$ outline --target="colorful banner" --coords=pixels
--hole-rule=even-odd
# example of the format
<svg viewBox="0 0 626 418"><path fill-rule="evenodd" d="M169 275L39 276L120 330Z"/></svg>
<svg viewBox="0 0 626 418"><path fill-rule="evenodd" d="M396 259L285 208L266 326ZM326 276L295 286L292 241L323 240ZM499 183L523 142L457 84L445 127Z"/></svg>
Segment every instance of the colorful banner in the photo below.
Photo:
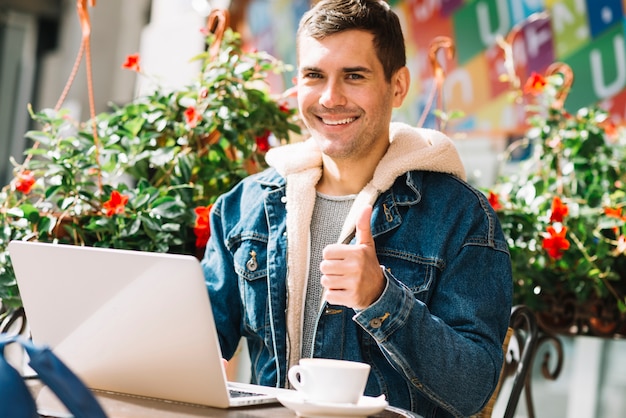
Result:
<svg viewBox="0 0 626 418"><path fill-rule="evenodd" d="M596 103L607 109L616 123L626 123L626 19L624 15L626 0L398 0L389 2L401 19L406 39L408 64L412 77L412 90L403 107L397 111L395 118L416 125L431 95L432 71L429 55L432 40L440 36L451 37L457 54L451 59L445 56L446 51L438 51L437 56L446 73L446 79L439 103L443 103L444 111L464 111L465 118L460 120L456 129L489 132L493 135L517 134L523 123L523 110L506 99L510 86L503 82L504 67L503 40L511 43L516 73L523 83L532 72L543 73L550 64L557 61L570 65L574 73L574 82L565 105L570 111ZM294 2L253 0L249 8L250 36L257 45L295 66L295 33L300 16L308 7L308 2L304 0ZM434 125L435 119L431 114L424 125ZM285 80L283 88L291 87L291 80Z"/></svg>

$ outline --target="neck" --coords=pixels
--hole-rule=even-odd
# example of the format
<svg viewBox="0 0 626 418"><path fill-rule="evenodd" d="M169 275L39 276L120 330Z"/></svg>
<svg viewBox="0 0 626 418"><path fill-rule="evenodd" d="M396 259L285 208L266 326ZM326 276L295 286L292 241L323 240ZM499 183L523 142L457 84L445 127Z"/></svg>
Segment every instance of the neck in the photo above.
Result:
<svg viewBox="0 0 626 418"><path fill-rule="evenodd" d="M317 185L317 190L325 194L333 196L340 196L358 194L371 179L379 161L379 157L368 161L341 161L334 160L324 155L322 159L323 161L323 169L322 176Z"/></svg>

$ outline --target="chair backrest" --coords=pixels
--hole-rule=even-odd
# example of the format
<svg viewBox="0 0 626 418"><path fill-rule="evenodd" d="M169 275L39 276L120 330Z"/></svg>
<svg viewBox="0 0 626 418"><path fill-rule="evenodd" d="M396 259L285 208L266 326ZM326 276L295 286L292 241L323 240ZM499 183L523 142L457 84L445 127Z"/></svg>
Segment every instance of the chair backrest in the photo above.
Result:
<svg viewBox="0 0 626 418"><path fill-rule="evenodd" d="M22 335L26 330L26 320L24 310L23 308L10 309L3 304L0 298L0 333L13 334L17 334Z"/></svg>
<svg viewBox="0 0 626 418"><path fill-rule="evenodd" d="M491 418L496 400L501 396L500 391L503 383L509 376L513 375L513 383L508 397L506 409L503 418L512 418L517 407L521 393L530 377L529 371L532 366L533 360L537 345L538 338L538 330L534 313L527 307L523 305L517 305L512 308L509 326L505 339L502 346L505 357L497 386L488 403L478 414L474 414L472 418ZM513 335L519 348L519 358L509 363L506 360L507 355L513 355L513 352L509 353L510 343Z"/></svg>

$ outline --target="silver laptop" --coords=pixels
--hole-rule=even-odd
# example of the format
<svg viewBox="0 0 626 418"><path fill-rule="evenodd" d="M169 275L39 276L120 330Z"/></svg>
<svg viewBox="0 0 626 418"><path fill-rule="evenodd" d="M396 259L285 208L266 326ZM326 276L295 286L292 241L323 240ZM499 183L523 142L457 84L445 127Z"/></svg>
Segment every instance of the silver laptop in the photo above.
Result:
<svg viewBox="0 0 626 418"><path fill-rule="evenodd" d="M200 263L192 256L17 241L9 243L9 252L34 343L47 345L92 389L222 408L275 401L280 389L227 381L209 299Z"/></svg>

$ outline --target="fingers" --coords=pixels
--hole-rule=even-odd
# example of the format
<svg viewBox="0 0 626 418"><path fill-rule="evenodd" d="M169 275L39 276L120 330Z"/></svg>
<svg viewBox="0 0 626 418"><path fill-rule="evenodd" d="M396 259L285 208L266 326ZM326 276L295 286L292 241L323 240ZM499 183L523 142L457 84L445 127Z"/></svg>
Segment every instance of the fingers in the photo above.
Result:
<svg viewBox="0 0 626 418"><path fill-rule="evenodd" d="M362 211L357 218L356 223L356 243L370 246L374 246L374 242L371 231L371 224L372 206L368 206L364 207Z"/></svg>
<svg viewBox="0 0 626 418"><path fill-rule="evenodd" d="M379 297L384 287L384 280L376 254L374 241L371 231L372 206L367 206L358 214L355 224L356 230L355 237L356 245L333 244L326 247L323 252L323 260L319 266L322 274L321 283L326 290L325 297L329 303L343 305L355 308L362 308L366 307Z"/></svg>

